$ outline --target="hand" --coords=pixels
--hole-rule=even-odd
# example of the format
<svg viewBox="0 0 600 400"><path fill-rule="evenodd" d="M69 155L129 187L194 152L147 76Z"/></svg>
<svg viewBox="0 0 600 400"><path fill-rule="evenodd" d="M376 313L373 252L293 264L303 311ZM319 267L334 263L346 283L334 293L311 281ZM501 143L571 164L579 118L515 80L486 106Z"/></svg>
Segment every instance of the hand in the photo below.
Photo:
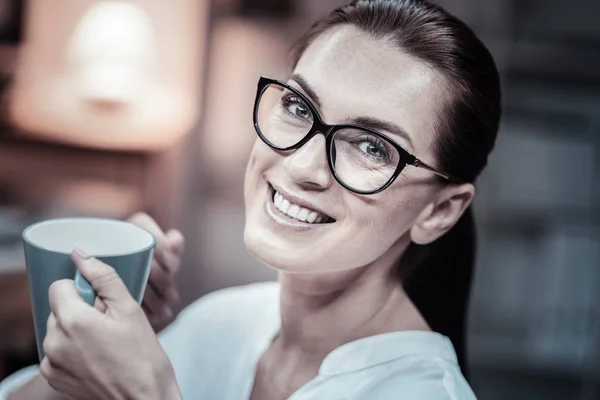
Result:
<svg viewBox="0 0 600 400"><path fill-rule="evenodd" d="M142 303L142 307L155 331L158 332L168 325L173 319L173 307L179 303L180 299L174 280L180 266L185 243L183 235L178 230L170 230L165 233L151 217L144 213L136 213L128 221L151 232L156 237L157 242L148 283Z"/></svg>
<svg viewBox="0 0 600 400"><path fill-rule="evenodd" d="M79 271L90 283L97 295L96 304L92 307L85 303L78 294L72 280L62 280L52 283L49 292L51 314L47 323L47 334L43 343L45 356L40 366L41 373L53 389L69 398L97 400L114 399L178 399L180 396L172 367L142 309L130 295L126 287L113 268L88 255L82 249L76 249L72 257Z"/></svg>

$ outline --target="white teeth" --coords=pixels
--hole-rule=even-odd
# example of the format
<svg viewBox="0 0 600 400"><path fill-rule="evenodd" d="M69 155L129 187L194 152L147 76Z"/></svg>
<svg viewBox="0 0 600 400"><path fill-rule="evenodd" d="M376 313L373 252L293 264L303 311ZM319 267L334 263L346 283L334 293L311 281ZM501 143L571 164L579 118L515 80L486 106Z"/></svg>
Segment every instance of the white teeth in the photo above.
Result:
<svg viewBox="0 0 600 400"><path fill-rule="evenodd" d="M297 205L290 202L282 196L279 192L275 192L273 200L276 208L282 212L293 218L297 219L303 222L314 223L319 223L326 220L327 217L319 213Z"/></svg>
<svg viewBox="0 0 600 400"><path fill-rule="evenodd" d="M299 213L297 217L297 219L301 220L302 221L306 221L309 213L308 209L302 208Z"/></svg>
<svg viewBox="0 0 600 400"><path fill-rule="evenodd" d="M293 218L296 218L300 210L300 207L294 204L292 205L291 205L287 212L288 215Z"/></svg>
<svg viewBox="0 0 600 400"><path fill-rule="evenodd" d="M281 206L279 208L282 212L287 213L288 209L289 209L290 205L289 201L287 199L283 199Z"/></svg>

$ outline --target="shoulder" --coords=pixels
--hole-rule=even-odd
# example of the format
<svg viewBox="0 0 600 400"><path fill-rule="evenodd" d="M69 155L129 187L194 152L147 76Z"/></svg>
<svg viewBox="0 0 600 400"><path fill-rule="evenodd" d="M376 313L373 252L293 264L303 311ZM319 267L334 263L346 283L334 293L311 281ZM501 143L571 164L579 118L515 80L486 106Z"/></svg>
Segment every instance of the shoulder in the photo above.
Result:
<svg viewBox="0 0 600 400"><path fill-rule="evenodd" d="M476 397L457 365L442 358L410 356L388 369L377 386L372 388L369 398L374 399L392 399L406 396L411 399L418 400L476 400Z"/></svg>

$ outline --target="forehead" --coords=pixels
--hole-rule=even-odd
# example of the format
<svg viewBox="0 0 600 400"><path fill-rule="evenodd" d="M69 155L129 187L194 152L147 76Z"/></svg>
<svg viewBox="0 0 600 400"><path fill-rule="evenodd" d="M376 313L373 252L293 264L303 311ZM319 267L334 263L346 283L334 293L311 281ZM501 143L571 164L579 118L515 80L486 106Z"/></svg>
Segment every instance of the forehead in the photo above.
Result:
<svg viewBox="0 0 600 400"><path fill-rule="evenodd" d="M434 133L436 112L442 104L443 92L440 78L437 73L421 61L403 52L395 45L383 39L377 39L351 26L343 26L324 32L309 46L300 59L294 72L302 76L313 88L321 100L323 107L321 111L323 118L330 123L341 123L353 117L368 116L397 124L409 134L415 146L415 152L422 156L430 146Z"/></svg>

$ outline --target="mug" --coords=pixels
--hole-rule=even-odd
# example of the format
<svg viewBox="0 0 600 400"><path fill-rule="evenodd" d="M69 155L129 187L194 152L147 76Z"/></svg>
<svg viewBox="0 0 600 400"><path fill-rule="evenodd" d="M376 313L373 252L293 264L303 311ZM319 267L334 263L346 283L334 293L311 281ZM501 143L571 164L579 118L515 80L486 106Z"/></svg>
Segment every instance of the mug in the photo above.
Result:
<svg viewBox="0 0 600 400"><path fill-rule="evenodd" d="M37 348L40 361L44 358L43 343L46 333L47 321L50 315L49 288L53 282L63 279L73 279L78 293L92 307L96 296L91 286L80 274L71 258L71 253L75 247L79 247L98 259L114 268L133 298L140 304L145 290L151 266L156 239L150 232L133 224L117 220L98 218L61 218L39 222L29 226L22 233L27 273L31 299Z"/></svg>

